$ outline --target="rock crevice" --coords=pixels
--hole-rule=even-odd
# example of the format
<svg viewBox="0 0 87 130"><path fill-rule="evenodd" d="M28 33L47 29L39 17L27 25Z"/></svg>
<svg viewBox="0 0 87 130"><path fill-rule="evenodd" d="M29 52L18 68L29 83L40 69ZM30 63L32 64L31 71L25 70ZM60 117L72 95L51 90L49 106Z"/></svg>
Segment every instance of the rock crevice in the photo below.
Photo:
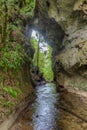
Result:
<svg viewBox="0 0 87 130"><path fill-rule="evenodd" d="M74 86L77 89L86 90L87 88L87 43L87 35L86 37L87 31L87 16L86 12L87 6L87 1L85 0L65 0L67 1L61 0L47 0L41 1L37 0L36 15L37 20L38 18L38 23L34 26L41 31L44 35L45 37L48 42L53 48L53 68L55 73L56 79L57 84L64 86L66 88Z"/></svg>

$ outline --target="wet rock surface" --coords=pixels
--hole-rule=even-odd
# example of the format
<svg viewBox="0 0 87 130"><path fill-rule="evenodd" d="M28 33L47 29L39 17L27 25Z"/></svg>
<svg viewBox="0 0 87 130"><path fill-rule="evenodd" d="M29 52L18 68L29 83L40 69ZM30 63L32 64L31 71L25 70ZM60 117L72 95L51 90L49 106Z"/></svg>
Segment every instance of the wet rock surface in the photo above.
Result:
<svg viewBox="0 0 87 130"><path fill-rule="evenodd" d="M27 110L24 112L23 113L22 117L18 119L16 123L12 128L11 130L51 130L85 130L87 129L87 93L81 92L76 92L75 90L65 91L60 93L58 97L56 97L57 99L55 100L55 93L51 98L51 95L44 92L48 92L47 88L42 88L38 89L39 94L37 98L35 103L31 106L29 106ZM53 106L52 103L55 103L56 100L58 101L56 102L58 107L57 108ZM59 96L59 100L58 98ZM43 101L42 99L43 97ZM86 96L83 96L84 95ZM53 129L52 128L53 126Z"/></svg>
<svg viewBox="0 0 87 130"><path fill-rule="evenodd" d="M61 93L60 96L60 116L58 121L58 125L59 125L61 130L86 130L87 128L87 109L86 111L87 105L87 93L83 93L86 96L82 96L82 93L81 95L82 91L81 93L77 94L76 92L72 90L71 92Z"/></svg>

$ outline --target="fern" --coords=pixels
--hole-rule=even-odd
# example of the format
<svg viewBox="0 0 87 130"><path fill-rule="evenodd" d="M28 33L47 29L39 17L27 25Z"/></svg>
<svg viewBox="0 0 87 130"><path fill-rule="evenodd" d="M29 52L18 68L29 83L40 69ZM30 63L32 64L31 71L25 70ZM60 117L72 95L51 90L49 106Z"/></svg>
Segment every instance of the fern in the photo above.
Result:
<svg viewBox="0 0 87 130"><path fill-rule="evenodd" d="M20 94L22 92L18 89L17 89L10 87L4 87L3 90L13 97L16 98L17 98L18 94Z"/></svg>

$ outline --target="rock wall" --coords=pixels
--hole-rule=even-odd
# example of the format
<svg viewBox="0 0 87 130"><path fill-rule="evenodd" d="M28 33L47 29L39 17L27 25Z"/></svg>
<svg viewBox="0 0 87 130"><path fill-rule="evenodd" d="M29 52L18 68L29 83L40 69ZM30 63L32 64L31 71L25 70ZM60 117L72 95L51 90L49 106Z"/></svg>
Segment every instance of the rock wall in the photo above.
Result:
<svg viewBox="0 0 87 130"><path fill-rule="evenodd" d="M55 52L53 56L53 68L55 73L57 84L66 88L70 87L83 90L87 90L87 46L87 2L86 0L62 0L45 0L43 1L37 0L36 17L37 18L39 19L39 24L38 22L39 27L42 31L46 30L45 33L45 37L48 36L46 37L52 41L52 43L53 51ZM53 42L52 40L53 37Z"/></svg>

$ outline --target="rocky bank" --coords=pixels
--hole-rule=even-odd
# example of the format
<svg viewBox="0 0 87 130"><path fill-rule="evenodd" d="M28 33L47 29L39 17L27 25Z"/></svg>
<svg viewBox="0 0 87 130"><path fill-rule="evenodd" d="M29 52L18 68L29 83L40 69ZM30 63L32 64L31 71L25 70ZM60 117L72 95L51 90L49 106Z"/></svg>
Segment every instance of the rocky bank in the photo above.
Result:
<svg viewBox="0 0 87 130"><path fill-rule="evenodd" d="M55 74L57 83L67 88L70 87L83 90L86 90L87 86L87 41L87 11L86 13L87 6L87 2L83 0L70 0L72 1L66 0L67 1L61 0L45 0L43 1L37 0L36 15L36 17L34 23L36 28L41 32L42 32L48 42L53 48L53 67ZM55 57L55 61L54 59Z"/></svg>
<svg viewBox="0 0 87 130"><path fill-rule="evenodd" d="M35 14L33 22L28 27L26 26L27 30L30 29L30 30L33 28L37 29L40 33L42 33L48 43L53 49L53 53L52 57L54 74L55 74L55 79L57 86L58 90L60 90L60 111L61 111L60 115L60 119L58 122L62 130L83 130L87 129L87 119L86 121L87 115L86 109L87 107L87 0L37 0L36 3ZM70 126L70 121L72 121L71 125Z"/></svg>
<svg viewBox="0 0 87 130"><path fill-rule="evenodd" d="M85 119L86 119L86 114L87 116L85 109L86 109L87 95L87 1L85 0L57 0L45 0L43 1L37 0L36 15L34 23L34 26L43 34L50 45L52 46L53 50L53 58L52 56L53 64L53 69L55 74L55 78L58 90L60 90L64 96L62 99L60 95L61 102L60 100L60 106L63 106L67 111L62 112L63 117L60 119L60 123L62 127L62 129L71 130L76 130L74 129L80 130L84 130L87 126L87 121L82 121L86 123L77 124L80 119L79 120L79 116L80 116ZM72 118L72 123L70 126L69 123ZM67 110L72 116L68 115ZM63 121L64 117L66 119ZM74 123L75 124L77 125L75 127ZM74 115L72 111L74 111ZM79 110L78 112L76 111ZM76 118L75 120L73 119Z"/></svg>

